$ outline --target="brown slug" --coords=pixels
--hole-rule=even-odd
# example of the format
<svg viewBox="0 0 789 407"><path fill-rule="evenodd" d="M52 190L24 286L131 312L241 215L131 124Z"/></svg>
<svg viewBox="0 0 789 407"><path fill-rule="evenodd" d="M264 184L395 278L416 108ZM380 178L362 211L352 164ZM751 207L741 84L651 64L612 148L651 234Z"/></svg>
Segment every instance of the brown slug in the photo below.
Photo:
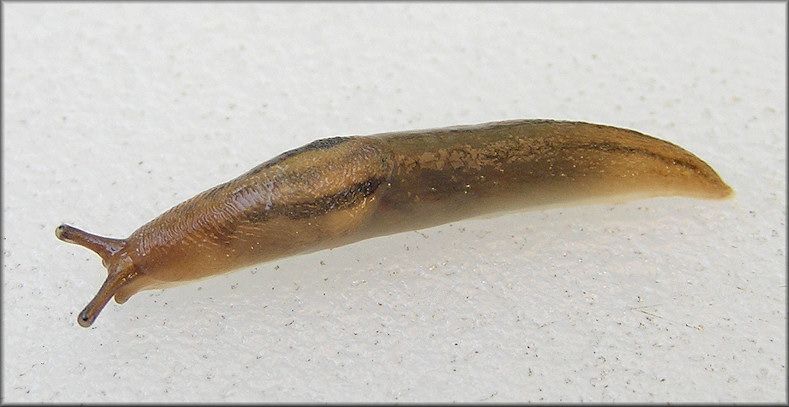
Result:
<svg viewBox="0 0 789 407"><path fill-rule="evenodd" d="M121 240L97 236L64 224L55 229L58 239L83 246L99 254L109 274L99 291L77 318L80 326L89 327L112 296L121 305L138 291L163 288L220 274L251 265L288 256L341 246L368 238L428 227L486 214L604 201L618 203L633 199L676 195L707 199L724 199L733 193L712 168L696 156L671 143L630 130L596 124L543 120L518 120L436 129L321 139L271 159L239 177L208 190L172 208Z"/></svg>

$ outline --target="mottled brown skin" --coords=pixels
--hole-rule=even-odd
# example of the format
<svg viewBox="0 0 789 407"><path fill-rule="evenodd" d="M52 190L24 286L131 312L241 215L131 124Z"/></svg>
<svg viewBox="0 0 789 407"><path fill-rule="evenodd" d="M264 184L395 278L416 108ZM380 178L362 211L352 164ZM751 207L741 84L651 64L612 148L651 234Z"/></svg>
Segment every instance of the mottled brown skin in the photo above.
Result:
<svg viewBox="0 0 789 407"><path fill-rule="evenodd" d="M111 239L93 235L64 224L55 229L59 239L87 247L100 255L109 275L99 292L79 315L78 322L87 328L113 295L119 304L141 290L162 288L215 275L278 258L340 246L368 238L428 227L480 215L600 201L617 202L640 198L677 195L708 199L723 199L733 192L705 162L676 145L629 130L587 123L538 120L523 120L439 129L384 134L362 137L338 137L320 140L278 156L235 179L204 192L180 204L135 231L126 239Z"/></svg>

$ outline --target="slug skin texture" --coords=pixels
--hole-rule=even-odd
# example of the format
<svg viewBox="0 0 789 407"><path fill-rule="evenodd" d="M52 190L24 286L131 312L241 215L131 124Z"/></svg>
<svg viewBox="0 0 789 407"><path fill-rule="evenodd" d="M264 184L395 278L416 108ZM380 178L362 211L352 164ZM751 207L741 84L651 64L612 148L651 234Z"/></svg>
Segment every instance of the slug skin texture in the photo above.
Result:
<svg viewBox="0 0 789 407"><path fill-rule="evenodd" d="M345 245L364 239L433 226L482 215L593 203L615 203L660 196L683 196L705 199L725 199L734 193L707 163L677 145L630 130L588 123L541 120L520 120L436 129L322 139L273 158L233 180L214 187L178 205L122 239L99 237L64 224L55 229L58 239L83 246L99 254L109 274L103 286L77 318L81 326L89 327L112 296L120 304L139 291L163 288L224 273L279 258Z"/></svg>

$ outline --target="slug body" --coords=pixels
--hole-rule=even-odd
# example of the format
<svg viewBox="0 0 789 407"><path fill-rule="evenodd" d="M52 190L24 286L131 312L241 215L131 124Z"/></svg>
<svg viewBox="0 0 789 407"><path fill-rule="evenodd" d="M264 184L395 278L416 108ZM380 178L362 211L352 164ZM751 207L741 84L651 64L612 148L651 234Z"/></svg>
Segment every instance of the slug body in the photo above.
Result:
<svg viewBox="0 0 789 407"><path fill-rule="evenodd" d="M109 274L101 289L77 318L81 326L90 326L111 297L121 304L141 290L162 288L232 271L239 268L292 255L340 246L364 239L433 226L480 215L600 201L621 202L633 199L677 195L708 199L723 199L733 192L709 166L694 155L673 144L630 130L586 123L539 120L521 120L427 130L322 139L280 155L233 180L214 187L178 205L136 230L126 239L112 239L93 235L64 224L55 229L59 239L84 246L100 255Z"/></svg>

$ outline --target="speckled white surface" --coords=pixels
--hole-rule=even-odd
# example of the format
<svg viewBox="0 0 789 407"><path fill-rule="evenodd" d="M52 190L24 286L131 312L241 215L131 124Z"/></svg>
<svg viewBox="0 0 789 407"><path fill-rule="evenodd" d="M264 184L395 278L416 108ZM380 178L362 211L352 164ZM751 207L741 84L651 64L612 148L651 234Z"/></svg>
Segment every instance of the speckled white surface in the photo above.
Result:
<svg viewBox="0 0 789 407"><path fill-rule="evenodd" d="M388 4L3 3L3 402L260 401L674 401L786 401L786 4L622 4L618 3ZM57 241L53 229L63 221L99 234L122 237L173 205L285 151L318 138L475 123L516 118L549 118L588 121L631 128L678 143L708 161L738 193L734 200L720 203L679 198L646 200L616 207L588 206L461 222L279 261L178 288L141 293L122 306L110 304L91 329L81 329L74 319L105 278L99 258L86 250Z"/></svg>

